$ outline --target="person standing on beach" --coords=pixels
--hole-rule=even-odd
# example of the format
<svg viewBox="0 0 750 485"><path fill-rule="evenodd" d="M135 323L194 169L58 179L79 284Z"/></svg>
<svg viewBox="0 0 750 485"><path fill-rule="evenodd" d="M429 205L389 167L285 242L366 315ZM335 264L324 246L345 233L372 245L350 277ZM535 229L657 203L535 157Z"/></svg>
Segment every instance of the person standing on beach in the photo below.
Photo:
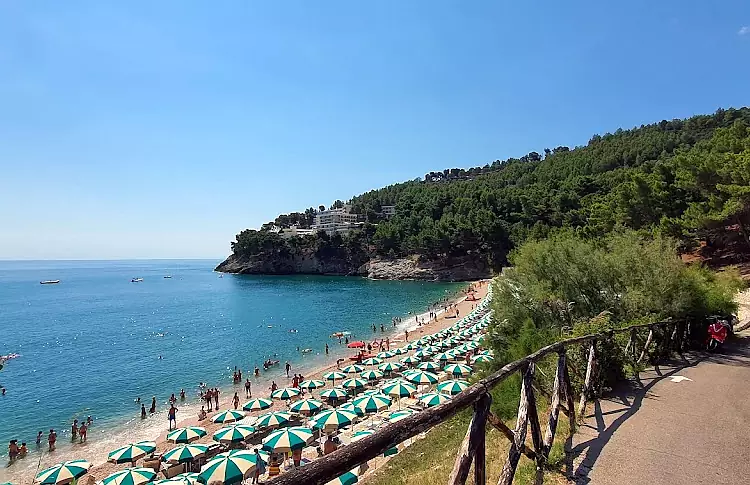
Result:
<svg viewBox="0 0 750 485"><path fill-rule="evenodd" d="M146 419L146 411L145 404L141 404L141 419Z"/></svg>
<svg viewBox="0 0 750 485"><path fill-rule="evenodd" d="M36 444L37 448L40 448L42 443L43 437L43 432L41 431L39 431L36 440Z"/></svg>
<svg viewBox="0 0 750 485"><path fill-rule="evenodd" d="M325 354L328 355L329 353L329 347L327 343L325 345Z"/></svg>
<svg viewBox="0 0 750 485"><path fill-rule="evenodd" d="M152 398L152 403L149 411L152 415L153 414L156 412L156 400L155 396L153 397Z"/></svg>
<svg viewBox="0 0 750 485"><path fill-rule="evenodd" d="M213 391L215 405L215 409L218 410L219 410L219 399L220 391L217 389L219 388L214 388L214 393Z"/></svg>
<svg viewBox="0 0 750 485"><path fill-rule="evenodd" d="M211 389L207 389L205 395L207 406L209 412L213 410L213 399L212 401L213 394L213 390Z"/></svg>
<svg viewBox="0 0 750 485"><path fill-rule="evenodd" d="M78 431L78 420L76 419L75 418L71 427L71 441L75 441L77 437Z"/></svg>
<svg viewBox="0 0 750 485"><path fill-rule="evenodd" d="M252 397L251 386L252 386L251 381L247 377L245 384L246 398L250 398Z"/></svg>
<svg viewBox="0 0 750 485"><path fill-rule="evenodd" d="M252 483L255 484L259 483L259 479L261 475L265 474L266 470L266 466L264 461L262 459L257 448L254 449L255 456L255 460L256 468L255 472L253 476Z"/></svg>
<svg viewBox="0 0 750 485"><path fill-rule="evenodd" d="M409 342L408 336L409 338L409 334L408 330L405 330L404 333L405 337L405 341Z"/></svg>
<svg viewBox="0 0 750 485"><path fill-rule="evenodd" d="M390 342L389 337L386 337L385 342L386 346L386 350L389 351L390 349Z"/></svg>
<svg viewBox="0 0 750 485"><path fill-rule="evenodd" d="M88 427L86 423L82 422L80 427L79 429L79 433L80 443L83 443L87 441L87 431Z"/></svg>
<svg viewBox="0 0 750 485"><path fill-rule="evenodd" d="M290 369L291 371L291 366L289 362L287 360L285 364L286 376L289 377Z"/></svg>
<svg viewBox="0 0 750 485"><path fill-rule="evenodd" d="M49 451L51 452L55 450L57 436L54 430L55 429L50 429L50 431L48 435L48 439Z"/></svg>
<svg viewBox="0 0 750 485"><path fill-rule="evenodd" d="M176 427L176 412L179 410L174 406L174 402L172 405L171 403L168 413L169 430L171 431L173 428L173 424L175 429Z"/></svg>
<svg viewBox="0 0 750 485"><path fill-rule="evenodd" d="M270 387L271 393L272 393L278 389L278 387L274 380L272 383Z"/></svg>
<svg viewBox="0 0 750 485"><path fill-rule="evenodd" d="M233 401L234 409L237 410L239 406L240 399L237 392L234 393Z"/></svg>

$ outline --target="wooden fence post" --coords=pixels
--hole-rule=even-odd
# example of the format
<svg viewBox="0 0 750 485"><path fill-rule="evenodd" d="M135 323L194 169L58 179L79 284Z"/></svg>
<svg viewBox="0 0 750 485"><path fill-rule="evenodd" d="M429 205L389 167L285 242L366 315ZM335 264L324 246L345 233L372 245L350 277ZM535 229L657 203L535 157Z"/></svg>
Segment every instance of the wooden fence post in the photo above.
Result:
<svg viewBox="0 0 750 485"><path fill-rule="evenodd" d="M544 460L542 435L535 396L533 390L530 379L529 385L525 387L526 397L528 404L528 418L531 431L532 441L536 455L536 470L535 483L541 485L543 480ZM536 367L534 363L530 363L530 370L532 377Z"/></svg>
<svg viewBox="0 0 750 485"><path fill-rule="evenodd" d="M529 404L526 389L531 387L531 383L533 376L533 365L528 365L524 374L522 381L520 399L516 427L514 431L514 439L511 444L509 451L507 460L503 467L498 485L511 485L514 477L521 454L521 450L525 443L528 423L528 412Z"/></svg>
<svg viewBox="0 0 750 485"><path fill-rule="evenodd" d="M551 398L551 405L547 428L544 436L542 452L545 464L549 456L556 432L561 404L561 394L564 390L564 372L566 364L566 355L563 349L558 355L558 360Z"/></svg>
<svg viewBox="0 0 750 485"><path fill-rule="evenodd" d="M474 405L474 414L460 449L448 482L449 485L463 485L466 481L473 460L475 467L475 485L485 485L486 478L485 459L485 435L487 418L489 414L492 399L488 392L478 400Z"/></svg>
<svg viewBox="0 0 750 485"><path fill-rule="evenodd" d="M645 356L653 338L654 332L653 333L653 328L651 328L650 327L648 336L642 352L636 362L636 364L640 364L640 363L643 359Z"/></svg>
<svg viewBox="0 0 750 485"><path fill-rule="evenodd" d="M588 359L584 383L581 394L579 403L578 412L579 417L583 418L585 413L586 404L591 387L595 361L595 347L596 341L592 340L589 350Z"/></svg>
<svg viewBox="0 0 750 485"><path fill-rule="evenodd" d="M576 419L573 388L568 369L567 361L566 364L563 368L563 389L565 393L565 397L567 410L567 414L569 422L569 437L572 437L575 432L577 423Z"/></svg>

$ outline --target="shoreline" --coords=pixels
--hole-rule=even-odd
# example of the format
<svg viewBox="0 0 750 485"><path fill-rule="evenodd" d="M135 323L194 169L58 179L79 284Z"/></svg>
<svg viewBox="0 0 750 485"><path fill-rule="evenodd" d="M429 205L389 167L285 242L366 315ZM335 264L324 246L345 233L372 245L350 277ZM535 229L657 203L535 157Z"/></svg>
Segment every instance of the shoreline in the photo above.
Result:
<svg viewBox="0 0 750 485"><path fill-rule="evenodd" d="M140 419L138 407L134 402L132 417L116 425L99 428L96 424L88 431L91 439L87 443L70 446L66 435L58 437L58 448L53 455L46 451L46 434L40 454L34 453L34 443L30 447L31 452L28 457L0 470L1 481L11 480L15 483L32 483L37 471L65 460L86 459L92 463L93 467L87 476L100 480L123 466L106 462L107 453L128 443L148 440L157 442L157 452L164 452L175 445L166 441L168 426L166 414L167 406L160 402L157 412L144 420ZM454 324L456 318L446 318L442 300L434 310L431 303L423 313L410 313L402 317L402 322L396 327L384 323L385 331L372 334L353 335L351 340L363 340L367 342L388 338L397 346L404 341L404 330L415 335L414 341L427 331L431 333ZM336 361L340 358L347 359L343 365L349 363L347 357L355 351L333 339L318 344L329 343L330 354L326 356L323 351L313 354L312 359L299 361L293 364L290 375L302 373L306 379L314 379L337 367ZM211 435L223 425L212 423L210 419L199 423L196 415L202 404L196 397L190 395L186 401L177 401L178 413L178 427L199 425L205 427L209 433L197 443L212 442ZM271 382L275 380L280 388L291 384L291 378L286 378L282 361L278 367L264 373L257 379L252 379L252 398L268 396ZM233 409L232 401L234 393L238 394L241 404L247 403L243 384L229 384L217 386L221 391L220 410ZM458 304L462 317L470 312L471 302L466 302L466 290L477 281L463 283L460 289L446 298L445 305ZM271 411L286 409L285 401L274 401L274 405L266 411L247 413L252 416ZM436 321L427 322L430 310L438 313ZM479 287L478 298L484 297L487 286ZM415 316L426 321L425 325L420 326L413 320ZM29 462L22 469L17 466ZM216 414L215 410L208 415Z"/></svg>

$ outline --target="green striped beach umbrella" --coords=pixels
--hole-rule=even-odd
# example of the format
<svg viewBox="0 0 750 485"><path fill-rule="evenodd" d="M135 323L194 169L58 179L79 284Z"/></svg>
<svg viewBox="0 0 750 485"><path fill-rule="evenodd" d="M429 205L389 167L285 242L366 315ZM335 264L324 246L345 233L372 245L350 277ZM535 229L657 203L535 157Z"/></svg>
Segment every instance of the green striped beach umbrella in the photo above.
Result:
<svg viewBox="0 0 750 485"><path fill-rule="evenodd" d="M490 355L480 354L482 355L477 355L473 357L471 359L473 363L483 363L490 362L494 360L494 359L495 358Z"/></svg>
<svg viewBox="0 0 750 485"><path fill-rule="evenodd" d="M305 399L299 401L295 403L290 407L290 411L309 415L310 414L319 412L323 406L323 402L313 399Z"/></svg>
<svg viewBox="0 0 750 485"><path fill-rule="evenodd" d="M399 421L405 418L414 414L414 411L410 409L405 409L401 410L395 411L389 414L388 419L391 423Z"/></svg>
<svg viewBox="0 0 750 485"><path fill-rule="evenodd" d="M348 394L346 390L342 388L338 387L337 388L327 389L320 393L321 398L328 399L343 399L347 398Z"/></svg>
<svg viewBox="0 0 750 485"><path fill-rule="evenodd" d="M396 355L402 355L408 353L408 349L401 347L402 348L397 348L392 352Z"/></svg>
<svg viewBox="0 0 750 485"><path fill-rule="evenodd" d="M162 461L170 463L183 463L191 461L196 458L203 456L207 452L208 448L206 445L194 444L182 444L166 452L162 457Z"/></svg>
<svg viewBox="0 0 750 485"><path fill-rule="evenodd" d="M238 483L249 477L255 471L256 467L254 453L243 453L214 458L203 466L199 475L199 479L202 483L209 484L217 482L227 485Z"/></svg>
<svg viewBox="0 0 750 485"><path fill-rule="evenodd" d="M449 395L440 393L426 393L419 398L419 401L428 407L432 407L445 402L453 398Z"/></svg>
<svg viewBox="0 0 750 485"><path fill-rule="evenodd" d="M379 370L368 370L363 372L359 375L364 379L369 380L375 380L379 379L383 377L383 372Z"/></svg>
<svg viewBox="0 0 750 485"><path fill-rule="evenodd" d="M162 485L197 485L199 482L199 473L183 473L173 477L169 479L159 480L152 483Z"/></svg>
<svg viewBox="0 0 750 485"><path fill-rule="evenodd" d="M486 349L479 352L480 355L493 355L492 351L488 349Z"/></svg>
<svg viewBox="0 0 750 485"><path fill-rule="evenodd" d="M353 443L373 434L375 431L367 429L368 430L362 430L357 432L352 435L351 442ZM397 446L394 446L385 451L383 455L385 457L391 456L397 454L398 450Z"/></svg>
<svg viewBox="0 0 750 485"><path fill-rule="evenodd" d="M312 430L304 427L292 427L281 430L275 431L262 440L264 449L276 452L289 452L306 447L314 438Z"/></svg>
<svg viewBox="0 0 750 485"><path fill-rule="evenodd" d="M286 388L278 389L271 394L272 399L289 400L300 395L301 393L300 389L287 387Z"/></svg>
<svg viewBox="0 0 750 485"><path fill-rule="evenodd" d="M291 414L287 412L281 411L276 412L272 412L268 413L258 416L254 426L263 427L277 427L282 426L289 422L291 418Z"/></svg>
<svg viewBox="0 0 750 485"><path fill-rule="evenodd" d="M466 343L465 342L464 347L469 350L473 350L479 347L478 343L473 341L470 341Z"/></svg>
<svg viewBox="0 0 750 485"><path fill-rule="evenodd" d="M349 374L355 374L363 371L364 367L360 365L355 364L351 364L346 366L341 369L342 372Z"/></svg>
<svg viewBox="0 0 750 485"><path fill-rule="evenodd" d="M409 356L401 359L401 362L408 365L417 364L421 362L422 361L418 358L414 356Z"/></svg>
<svg viewBox="0 0 750 485"><path fill-rule="evenodd" d="M353 485L358 483L358 477L355 471L350 471L341 475L335 479L327 483L326 485Z"/></svg>
<svg viewBox="0 0 750 485"><path fill-rule="evenodd" d="M458 377L470 375L472 371L472 367L464 364L450 364L444 367L444 371Z"/></svg>
<svg viewBox="0 0 750 485"><path fill-rule="evenodd" d="M438 354L433 358L438 361L446 362L454 359L454 354L451 352L445 352Z"/></svg>
<svg viewBox="0 0 750 485"><path fill-rule="evenodd" d="M415 357L421 360L425 360L429 358L433 355L433 353L425 350L424 349L414 353L414 357Z"/></svg>
<svg viewBox="0 0 750 485"><path fill-rule="evenodd" d="M413 383L418 384L433 384L437 383L439 379L436 374L426 371L415 371L406 376L407 380Z"/></svg>
<svg viewBox="0 0 750 485"><path fill-rule="evenodd" d="M336 382L334 381L344 379L348 376L347 375L341 372L337 371L333 371L327 373L322 376L325 380L330 380Z"/></svg>
<svg viewBox="0 0 750 485"><path fill-rule="evenodd" d="M383 392L391 396L402 397L407 397L412 395L416 393L416 387L407 382L399 381L400 382L390 383L383 387Z"/></svg>
<svg viewBox="0 0 750 485"><path fill-rule="evenodd" d="M256 428L248 425L240 424L235 424L218 429L213 435L213 440L223 443L235 443L245 441L255 433Z"/></svg>
<svg viewBox="0 0 750 485"><path fill-rule="evenodd" d="M404 347L407 351L414 350L416 347L417 349L418 344L415 342L413 342L408 344Z"/></svg>
<svg viewBox="0 0 750 485"><path fill-rule="evenodd" d="M92 465L87 460L71 460L55 465L40 472L35 476L34 481L44 485L63 485L69 483L87 473Z"/></svg>
<svg viewBox="0 0 750 485"><path fill-rule="evenodd" d="M420 363L417 367L418 369L428 371L439 371L441 367L442 366L438 363L434 361L427 361Z"/></svg>
<svg viewBox="0 0 750 485"><path fill-rule="evenodd" d="M354 399L351 404L369 414L376 413L391 406L391 399L384 395L370 395Z"/></svg>
<svg viewBox="0 0 750 485"><path fill-rule="evenodd" d="M321 388L325 386L325 382L326 381L313 379L314 380L306 380L300 383L299 387L303 389L313 390L319 388Z"/></svg>
<svg viewBox="0 0 750 485"><path fill-rule="evenodd" d="M357 418L357 414L353 411L343 410L343 405L342 408L324 411L312 417L311 420L315 429L336 430L349 425Z"/></svg>
<svg viewBox="0 0 750 485"><path fill-rule="evenodd" d="M227 410L222 412L215 415L211 418L212 422L219 423L228 423L237 421L241 420L245 417L245 413L240 411L234 410Z"/></svg>
<svg viewBox="0 0 750 485"><path fill-rule="evenodd" d="M431 346L428 346L423 349L422 350L433 353L433 354L441 352L441 348L439 346L433 345L429 345Z"/></svg>
<svg viewBox="0 0 750 485"><path fill-rule="evenodd" d="M251 461L257 464L257 460L255 456L254 450L236 449L238 450L232 450L218 454L215 458L237 457L241 457ZM267 464L270 460L270 453L262 449L258 449L258 453L260 456L261 461Z"/></svg>
<svg viewBox="0 0 750 485"><path fill-rule="evenodd" d="M376 357L382 359L387 359L391 358L395 355L393 352L389 351L382 351L384 352L379 352Z"/></svg>
<svg viewBox="0 0 750 485"><path fill-rule="evenodd" d="M383 363L383 360L379 358L375 357L371 357L362 361L362 364L368 366L374 366Z"/></svg>
<svg viewBox="0 0 750 485"><path fill-rule="evenodd" d="M364 387L367 385L367 381L363 379L359 378L352 378L346 380L342 382L342 387L349 389L355 389Z"/></svg>
<svg viewBox="0 0 750 485"><path fill-rule="evenodd" d="M261 398L257 398L249 401L243 405L243 410L248 411L264 410L269 408L273 405L273 401L269 399Z"/></svg>
<svg viewBox="0 0 750 485"><path fill-rule="evenodd" d="M337 410L342 411L346 411L356 415L356 416L361 417L365 416L366 414L365 412L360 409L355 407L351 402L338 406Z"/></svg>
<svg viewBox="0 0 750 485"><path fill-rule="evenodd" d="M206 435L207 433L205 429L201 427L184 427L182 428L178 428L168 433L166 437L167 441L175 443L190 443Z"/></svg>
<svg viewBox="0 0 750 485"><path fill-rule="evenodd" d="M469 383L464 380L449 380L438 384L437 389L439 392L444 393L451 395L455 395L461 392L469 387Z"/></svg>
<svg viewBox="0 0 750 485"><path fill-rule="evenodd" d="M464 346L462 345L455 348L451 351L455 356L460 356L464 355L470 351Z"/></svg>
<svg viewBox="0 0 750 485"><path fill-rule="evenodd" d="M158 474L151 468L139 467L134 467L118 471L109 475L100 482L101 485L141 485L153 481Z"/></svg>
<svg viewBox="0 0 750 485"><path fill-rule="evenodd" d="M401 364L396 362L389 362L379 365L378 368L379 370L386 373L395 372L399 371L405 367Z"/></svg>
<svg viewBox="0 0 750 485"><path fill-rule="evenodd" d="M152 441L142 441L144 442L133 443L110 452L108 456L108 461L114 463L123 463L134 462L139 459L154 452L156 449L156 443Z"/></svg>

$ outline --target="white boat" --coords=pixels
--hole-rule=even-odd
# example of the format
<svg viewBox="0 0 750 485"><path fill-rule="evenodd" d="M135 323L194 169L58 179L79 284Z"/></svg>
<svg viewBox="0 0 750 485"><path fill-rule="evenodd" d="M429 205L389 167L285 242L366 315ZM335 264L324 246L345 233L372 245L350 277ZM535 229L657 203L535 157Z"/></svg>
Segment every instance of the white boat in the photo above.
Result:
<svg viewBox="0 0 750 485"><path fill-rule="evenodd" d="M172 277L171 275L166 275L162 278L169 279L173 278Z"/></svg>
<svg viewBox="0 0 750 485"><path fill-rule="evenodd" d="M131 282L142 282L143 280L143 278L133 278L132 277Z"/></svg>
<svg viewBox="0 0 750 485"><path fill-rule="evenodd" d="M40 281L40 284L44 285L51 284L59 284L60 282L60 280L43 280L45 281Z"/></svg>

